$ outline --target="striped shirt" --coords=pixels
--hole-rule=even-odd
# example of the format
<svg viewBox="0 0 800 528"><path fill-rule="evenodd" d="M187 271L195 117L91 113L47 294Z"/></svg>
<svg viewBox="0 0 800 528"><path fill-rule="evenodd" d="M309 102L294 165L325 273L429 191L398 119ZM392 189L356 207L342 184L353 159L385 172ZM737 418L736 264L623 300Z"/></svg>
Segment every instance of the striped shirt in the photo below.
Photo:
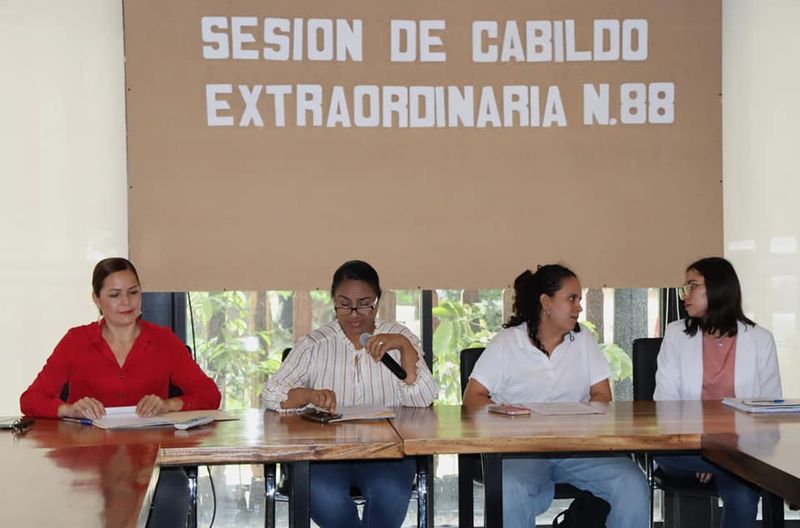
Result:
<svg viewBox="0 0 800 528"><path fill-rule="evenodd" d="M393 333L404 335L418 352L417 377L413 384L408 384L394 376L382 363L373 361L363 348L357 351L336 320L329 324L301 338L276 373L266 382L261 395L262 405L267 409L286 412L279 404L286 400L289 390L296 388L327 389L335 391L337 406L353 406L360 405L426 407L432 404L437 394L437 387L424 359L424 353L417 337L404 326L396 323L376 322L375 334ZM400 364L400 350L391 350L386 352Z"/></svg>

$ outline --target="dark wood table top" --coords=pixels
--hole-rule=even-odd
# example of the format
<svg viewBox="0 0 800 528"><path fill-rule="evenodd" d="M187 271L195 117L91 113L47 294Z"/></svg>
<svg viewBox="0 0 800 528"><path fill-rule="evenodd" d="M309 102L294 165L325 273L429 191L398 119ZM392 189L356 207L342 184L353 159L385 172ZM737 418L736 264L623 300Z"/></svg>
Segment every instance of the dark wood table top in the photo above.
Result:
<svg viewBox="0 0 800 528"><path fill-rule="evenodd" d="M297 417L253 410L237 414L239 419L185 431L163 428L111 431L54 420L38 420L24 435L0 434L0 465L4 470L0 478L4 491L0 496L0 512L6 525L133 526L144 522L159 465L181 465L363 459L451 453L584 452L701 450L713 461L794 502L800 502L798 479L800 464L793 455L800 452L800 416L754 416L735 411L715 402L619 402L599 405L607 411L600 415L507 417L488 413L486 407L473 409L457 406L397 409L397 418L391 421L357 422L323 425Z"/></svg>
<svg viewBox="0 0 800 528"><path fill-rule="evenodd" d="M40 447L70 447L104 445L139 444L160 446L158 463L162 465L235 464L307 460L339 460L373 458L399 458L403 456L402 441L387 420L319 424L294 415L284 415L252 409L234 414L238 420L218 422L186 431L179 431L171 427L111 431L59 420L38 420L20 441Z"/></svg>
<svg viewBox="0 0 800 528"><path fill-rule="evenodd" d="M80 447L39 448L25 441L15 441L15 435L3 432L0 453L0 487L0 517L2 526L52 526L126 528L145 525L151 499L158 473L155 463L158 453L157 446L136 444L120 445L98 445L90 448Z"/></svg>
<svg viewBox="0 0 800 528"><path fill-rule="evenodd" d="M736 432L709 434L702 438L702 453L705 458L749 481L781 497L794 504L800 504L800 416L793 415L771 416L750 416L750 419L760 423L760 430L756 432L741 428Z"/></svg>
<svg viewBox="0 0 800 528"><path fill-rule="evenodd" d="M276 413L251 410L237 415L241 420L215 423L208 433L185 439L176 437L161 443L159 463L163 465L188 464L261 463L267 461L275 462L403 458L402 440L387 420L346 422L331 424L323 424L310 421L296 415L280 415Z"/></svg>
<svg viewBox="0 0 800 528"><path fill-rule="evenodd" d="M442 405L423 409L405 408L398 410L397 418L391 422L402 438L405 453L411 455L455 453L588 452L700 450L702 434L733 432L740 426L756 432L764 427L760 423L717 402L613 402L609 404L591 404L606 410L606 414L588 415L547 416L536 415L509 417L488 412L487 407L469 408L460 406Z"/></svg>
<svg viewBox="0 0 800 528"><path fill-rule="evenodd" d="M44 448L107 445L136 444L160 446L158 463L162 465L186 465L279 462L302 460L332 460L394 458L402 458L402 441L387 420L322 424L306 420L296 415L284 415L256 410L233 413L237 420L219 422L181 432L170 427L110 431L69 422L39 419L19 441Z"/></svg>
<svg viewBox="0 0 800 528"><path fill-rule="evenodd" d="M297 416L251 410L236 414L238 420L219 422L186 431L178 431L170 427L111 431L58 420L39 419L23 434L17 435L10 432L0 435L0 464L2 468L0 502L0 525L19 526L115 527L144 526L160 465L189 465L361 459L402 457L402 441L387 420L371 422L350 422L326 425L309 421Z"/></svg>

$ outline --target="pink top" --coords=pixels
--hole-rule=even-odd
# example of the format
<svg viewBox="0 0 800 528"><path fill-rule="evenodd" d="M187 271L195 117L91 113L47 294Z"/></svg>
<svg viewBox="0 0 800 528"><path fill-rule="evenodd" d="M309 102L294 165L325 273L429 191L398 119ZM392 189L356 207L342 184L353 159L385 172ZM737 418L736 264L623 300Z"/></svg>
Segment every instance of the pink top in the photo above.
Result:
<svg viewBox="0 0 800 528"><path fill-rule="evenodd" d="M701 399L706 400L720 400L726 397L735 397L735 371L736 337L724 337L718 338L711 336L703 335L703 382Z"/></svg>

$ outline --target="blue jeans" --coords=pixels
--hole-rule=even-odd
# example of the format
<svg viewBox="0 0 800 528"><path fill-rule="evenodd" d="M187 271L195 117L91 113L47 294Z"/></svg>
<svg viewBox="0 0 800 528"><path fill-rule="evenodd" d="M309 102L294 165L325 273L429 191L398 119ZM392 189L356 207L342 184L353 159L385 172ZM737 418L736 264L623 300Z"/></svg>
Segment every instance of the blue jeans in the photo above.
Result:
<svg viewBox="0 0 800 528"><path fill-rule="evenodd" d="M630 458L623 456L611 457L528 459L508 458L503 460L503 515L505 528L532 528L535 524L535 518L548 509L554 497L555 483L568 483L607 501L612 506L606 522L607 528L649 528L650 492L644 473Z"/></svg>
<svg viewBox="0 0 800 528"><path fill-rule="evenodd" d="M405 519L412 490L412 486L416 470L416 460L412 458L388 461L381 460L371 461L316 463L310 465L311 507L311 517L321 528L385 528L400 527ZM366 501L363 511L363 520L359 520L357 509L350 493L352 487L357 488Z"/></svg>
<svg viewBox="0 0 800 528"><path fill-rule="evenodd" d="M724 504L720 528L751 528L755 525L760 492L758 488L749 484L728 472L704 460L698 455L683 455L679 456L658 456L655 461L665 474L679 478L694 478L696 472L710 473L714 475L712 480Z"/></svg>

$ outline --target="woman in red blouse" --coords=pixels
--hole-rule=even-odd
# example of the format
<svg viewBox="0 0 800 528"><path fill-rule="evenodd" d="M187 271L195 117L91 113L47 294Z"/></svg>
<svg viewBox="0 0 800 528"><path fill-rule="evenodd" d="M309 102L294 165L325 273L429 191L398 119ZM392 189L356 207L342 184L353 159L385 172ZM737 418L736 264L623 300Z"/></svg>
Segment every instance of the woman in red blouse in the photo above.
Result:
<svg viewBox="0 0 800 528"><path fill-rule="evenodd" d="M171 411L219 408L220 394L213 380L205 375L189 354L185 345L169 330L141 320L141 288L138 275L132 263L122 257L101 260L95 267L92 280L92 297L102 316L98 322L70 329L58 344L42 370L20 399L21 410L25 415L40 417L66 417L98 419L105 414L105 407L136 406L139 416L152 416ZM179 388L183 395L169 399L170 382ZM67 402L59 398L66 384L68 388Z"/></svg>
<svg viewBox="0 0 800 528"><path fill-rule="evenodd" d="M213 380L204 374L192 358L184 344L169 330L141 320L141 288L137 272L132 263L123 258L107 258L95 265L92 279L93 299L102 317L98 322L70 329L61 340L34 381L19 399L24 415L47 418L64 417L99 419L104 415L106 407L135 406L139 416L152 416L173 411L201 409L217 409L220 403L220 393ZM188 504L188 482L182 470L170 471L162 469L156 493L150 527L177 525L186 515ZM183 395L169 398L170 383L179 388ZM65 386L68 390L67 402L60 399Z"/></svg>

